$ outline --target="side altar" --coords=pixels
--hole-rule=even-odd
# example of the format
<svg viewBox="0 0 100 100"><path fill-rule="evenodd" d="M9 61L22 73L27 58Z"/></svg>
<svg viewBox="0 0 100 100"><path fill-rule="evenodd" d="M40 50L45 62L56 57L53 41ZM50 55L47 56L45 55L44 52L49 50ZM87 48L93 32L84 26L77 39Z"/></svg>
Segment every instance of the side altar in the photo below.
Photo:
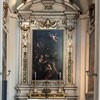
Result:
<svg viewBox="0 0 100 100"><path fill-rule="evenodd" d="M76 22L79 14L79 9L76 5L72 5L70 4L72 3L61 0L34 0L31 2L27 1L24 5L22 3L16 10L17 14L18 12L20 31L20 59L19 73L18 77L19 81L16 87L16 100L22 100L47 99L45 98L52 99L60 99L65 100L63 99L70 100L78 100L78 91L76 83L75 56L75 36L76 32L75 30L76 26Z"/></svg>

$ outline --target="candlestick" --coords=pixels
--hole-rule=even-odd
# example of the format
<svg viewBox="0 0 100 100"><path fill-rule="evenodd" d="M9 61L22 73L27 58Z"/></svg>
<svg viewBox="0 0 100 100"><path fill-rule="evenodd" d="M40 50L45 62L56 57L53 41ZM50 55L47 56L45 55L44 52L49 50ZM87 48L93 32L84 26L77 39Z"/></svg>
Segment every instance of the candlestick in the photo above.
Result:
<svg viewBox="0 0 100 100"><path fill-rule="evenodd" d="M61 83L61 72L59 72L59 76L58 85L58 92L61 93L62 92Z"/></svg>
<svg viewBox="0 0 100 100"><path fill-rule="evenodd" d="M36 79L36 71L35 73L35 81Z"/></svg>
<svg viewBox="0 0 100 100"><path fill-rule="evenodd" d="M35 85L34 92L37 92L37 88L36 81L36 71L35 74Z"/></svg>
<svg viewBox="0 0 100 100"><path fill-rule="evenodd" d="M61 79L61 72L59 72L59 79Z"/></svg>
<svg viewBox="0 0 100 100"><path fill-rule="evenodd" d="M36 86L36 71L35 73L35 88Z"/></svg>

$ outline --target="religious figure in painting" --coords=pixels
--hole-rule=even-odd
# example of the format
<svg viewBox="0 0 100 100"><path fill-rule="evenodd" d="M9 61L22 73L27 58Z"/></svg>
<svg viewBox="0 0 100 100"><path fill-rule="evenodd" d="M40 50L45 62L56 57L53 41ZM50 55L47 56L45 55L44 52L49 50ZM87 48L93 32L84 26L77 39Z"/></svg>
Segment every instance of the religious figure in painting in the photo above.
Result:
<svg viewBox="0 0 100 100"><path fill-rule="evenodd" d="M48 63L46 67L46 71L45 69L46 73L45 79L47 79L45 80L51 79L54 74L55 78L58 78L59 73L57 69L56 68L55 63L50 64Z"/></svg>

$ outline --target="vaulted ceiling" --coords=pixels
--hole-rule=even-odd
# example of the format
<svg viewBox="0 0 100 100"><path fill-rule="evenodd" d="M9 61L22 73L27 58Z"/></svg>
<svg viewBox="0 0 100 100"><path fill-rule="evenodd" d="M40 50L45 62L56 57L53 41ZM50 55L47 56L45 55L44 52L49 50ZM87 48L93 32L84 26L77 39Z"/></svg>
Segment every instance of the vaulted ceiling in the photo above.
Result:
<svg viewBox="0 0 100 100"><path fill-rule="evenodd" d="M85 13L88 10L88 6L95 1L94 0L73 0L75 4L81 9L82 13ZM9 0L9 5L12 11L14 11L22 3L23 0ZM26 0L26 1L40 1L40 0ZM62 0L62 1L66 1L69 2L70 0ZM58 0L58 1L61 1L61 0ZM25 1L25 0L24 1Z"/></svg>

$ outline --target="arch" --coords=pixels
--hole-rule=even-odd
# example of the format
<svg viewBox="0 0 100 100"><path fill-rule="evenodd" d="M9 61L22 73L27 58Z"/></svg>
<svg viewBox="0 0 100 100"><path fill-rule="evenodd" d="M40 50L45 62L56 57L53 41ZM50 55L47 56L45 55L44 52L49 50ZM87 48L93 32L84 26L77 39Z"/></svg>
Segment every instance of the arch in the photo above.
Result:
<svg viewBox="0 0 100 100"><path fill-rule="evenodd" d="M74 11L80 11L80 9L76 4L72 4L69 2L65 0L66 1L58 0L60 1L54 0L56 1L52 0L53 1L55 2L53 3L52 4L51 0L50 1L48 4L50 3L51 7L53 5L61 4L59 5L63 7L66 9L65 11L69 10L67 8L73 9L71 10ZM21 10L25 10L23 11L28 10L29 11L31 9L28 9L34 5L39 4L40 6L40 4L44 5L42 1L41 0L37 0L31 1L33 0L29 0L25 3L26 4L22 3L15 9L19 11Z"/></svg>

